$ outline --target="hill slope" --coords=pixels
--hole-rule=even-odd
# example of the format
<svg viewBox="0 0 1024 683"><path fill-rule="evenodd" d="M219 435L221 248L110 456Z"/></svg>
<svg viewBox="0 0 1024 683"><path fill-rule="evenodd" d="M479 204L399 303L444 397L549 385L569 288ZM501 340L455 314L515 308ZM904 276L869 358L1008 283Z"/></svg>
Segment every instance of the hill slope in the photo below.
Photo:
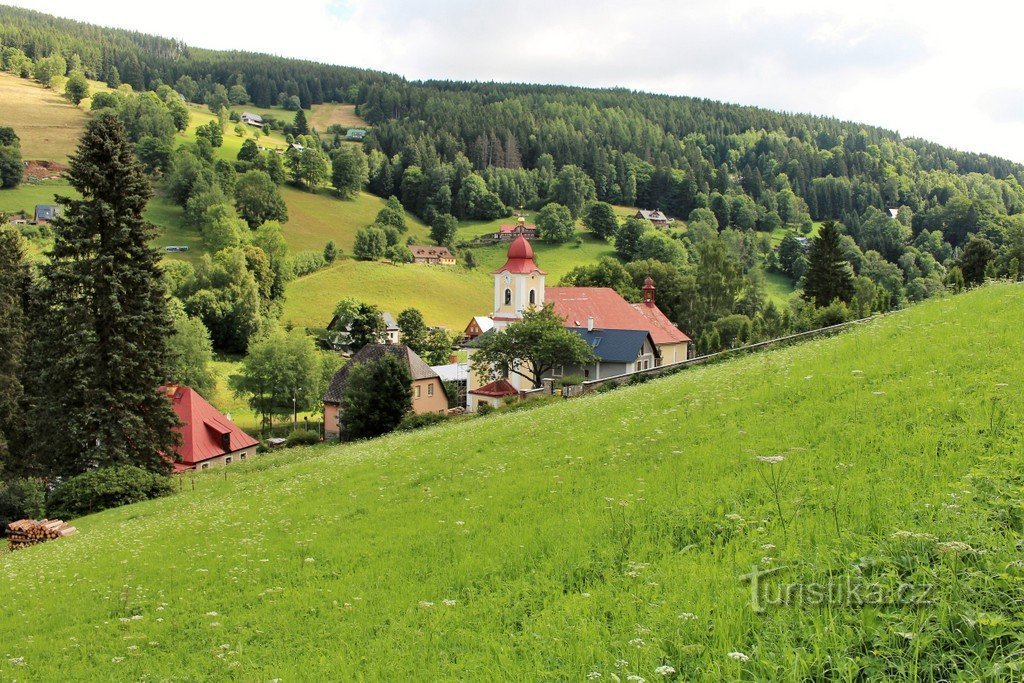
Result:
<svg viewBox="0 0 1024 683"><path fill-rule="evenodd" d="M1019 472L1003 465L1021 445L1024 369L1019 324L1024 288L1002 285L927 303L835 338L745 358L601 396L356 444L267 457L197 478L176 496L82 518L76 537L0 557L0 639L4 643L0 671L7 678L185 679L581 680L591 671L656 679L655 667L670 665L685 679L922 677L997 675L1015 647L1021 579L1015 544L1021 540ZM842 605L769 606L755 614L743 573L782 566L772 580L865 583L931 585L928 608L890 604L844 609ZM785 477L777 501L764 483L772 470ZM773 466L754 458L775 454L786 458Z"/></svg>

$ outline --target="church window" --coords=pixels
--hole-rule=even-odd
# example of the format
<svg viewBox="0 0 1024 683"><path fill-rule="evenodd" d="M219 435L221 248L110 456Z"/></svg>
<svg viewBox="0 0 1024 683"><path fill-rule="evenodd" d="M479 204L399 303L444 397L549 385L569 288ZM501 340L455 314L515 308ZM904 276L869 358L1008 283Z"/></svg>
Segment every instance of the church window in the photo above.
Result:
<svg viewBox="0 0 1024 683"><path fill-rule="evenodd" d="M506 288L504 297L504 301L505 305L510 305L512 300L512 294L511 289Z"/></svg>
<svg viewBox="0 0 1024 683"><path fill-rule="evenodd" d="M536 291L531 289L529 295L529 301L530 305L535 305L536 303Z"/></svg>

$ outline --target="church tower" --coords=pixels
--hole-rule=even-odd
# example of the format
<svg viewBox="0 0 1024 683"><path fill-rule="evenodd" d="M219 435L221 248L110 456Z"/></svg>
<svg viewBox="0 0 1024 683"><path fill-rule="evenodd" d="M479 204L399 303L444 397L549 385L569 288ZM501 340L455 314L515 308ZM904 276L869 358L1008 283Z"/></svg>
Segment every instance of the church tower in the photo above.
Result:
<svg viewBox="0 0 1024 683"><path fill-rule="evenodd" d="M545 277L546 273L536 265L532 247L527 239L520 235L513 240L509 247L506 264L494 272L494 312L492 316L496 329L500 330L509 324L522 319L523 312L532 308L540 308L544 305Z"/></svg>

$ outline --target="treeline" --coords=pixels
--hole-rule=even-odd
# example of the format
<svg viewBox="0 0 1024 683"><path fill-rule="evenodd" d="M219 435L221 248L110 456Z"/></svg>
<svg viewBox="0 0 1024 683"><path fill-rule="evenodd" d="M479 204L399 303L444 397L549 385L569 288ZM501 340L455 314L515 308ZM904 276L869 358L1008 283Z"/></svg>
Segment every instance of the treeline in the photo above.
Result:
<svg viewBox="0 0 1024 683"><path fill-rule="evenodd" d="M56 54L81 67L88 77L109 83L114 87L127 82L137 91L154 90L161 84L173 85L192 101L203 102L218 84L226 88L242 84L248 94L248 100L261 107L278 104L281 95L297 97L304 108L327 101L354 102L362 86L399 79L395 76L373 71L244 52L205 50L190 47L179 41L126 30L106 28L19 8L0 6L0 46L19 51L33 61Z"/></svg>

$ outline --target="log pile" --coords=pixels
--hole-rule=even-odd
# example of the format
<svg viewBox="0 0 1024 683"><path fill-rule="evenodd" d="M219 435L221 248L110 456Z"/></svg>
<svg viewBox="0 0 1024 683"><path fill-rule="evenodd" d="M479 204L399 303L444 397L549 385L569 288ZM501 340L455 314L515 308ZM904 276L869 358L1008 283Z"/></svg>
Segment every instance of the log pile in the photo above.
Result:
<svg viewBox="0 0 1024 683"><path fill-rule="evenodd" d="M76 533L76 528L67 524L61 520L51 520L45 519L38 521L27 519L22 519L9 524L7 530L9 546L11 550L15 550L51 540L68 536Z"/></svg>

